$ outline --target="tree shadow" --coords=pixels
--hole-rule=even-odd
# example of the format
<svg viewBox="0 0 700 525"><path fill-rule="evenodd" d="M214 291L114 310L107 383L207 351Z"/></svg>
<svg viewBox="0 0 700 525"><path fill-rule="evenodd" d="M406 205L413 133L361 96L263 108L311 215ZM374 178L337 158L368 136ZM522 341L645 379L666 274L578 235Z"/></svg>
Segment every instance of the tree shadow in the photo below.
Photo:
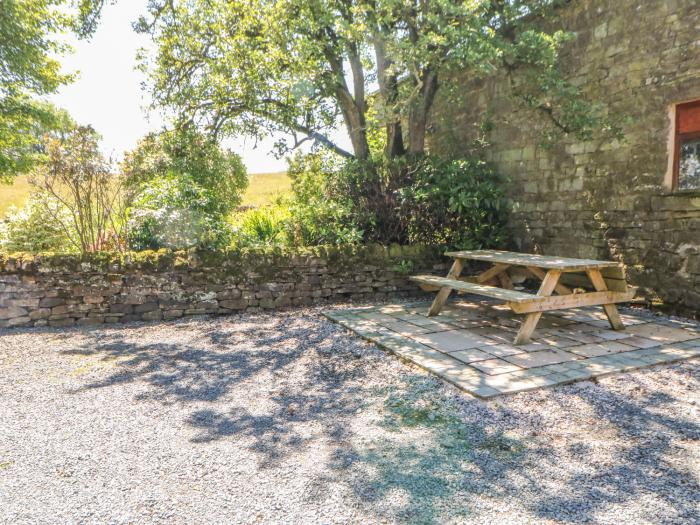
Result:
<svg viewBox="0 0 700 525"><path fill-rule="evenodd" d="M348 480L354 498L364 505L371 505L380 519L410 523L439 523L461 521L468 518L471 513L470 498L487 493L492 496L516 490L511 478L530 452L522 440L508 435L492 424L494 420L509 416L500 408L495 410L487 404L477 400L471 401L476 408L467 418L457 404L458 398L446 393L440 380L420 374L404 375L399 385L379 389L384 397L384 404L380 419L376 423L381 430L369 443L343 451L343 458L350 458L354 469ZM348 461L341 465L346 468Z"/></svg>
<svg viewBox="0 0 700 525"><path fill-rule="evenodd" d="M85 383L69 391L75 395L85 391L138 384L133 399L178 406L190 411L184 421L194 432L190 442L205 444L229 438L240 438L251 441L249 449L257 455L259 468L273 468L288 455L304 448L306 440L298 429L306 423L319 424L323 437L340 442L346 432L345 422L365 404L363 388L353 380L365 373L361 358L367 350L358 339L348 345L348 336L341 328L315 316L277 316L278 320L270 324L274 316L246 317L246 327L242 328L226 320L209 319L205 330L192 333L192 325L187 321L170 323L169 330L183 333L182 342L173 342L177 335L157 343L137 340L118 329L107 332L84 333L84 341L72 349L61 351L65 355L91 356L117 364L106 376ZM238 401L235 395L247 386L258 389L262 395L249 405ZM372 349L375 359L384 357L377 349Z"/></svg>
<svg viewBox="0 0 700 525"><path fill-rule="evenodd" d="M201 446L232 439L256 457L258 469L273 469L298 454L309 454L322 441L329 449L320 473L311 475L305 496L314 505L328 496L327 486L342 484L346 500L382 520L424 524L468 520L487 499L493 506L513 501L539 519L566 522L594 522L599 511L650 494L674 509L665 522L691 522L696 518L700 491L697 478L686 474L679 465L669 463L666 456L679 441L696 442L700 437L697 422L675 415L666 409L678 399L665 391L649 391L634 400L604 385L558 387L562 395L524 394L531 404L508 401L488 403L464 397L434 377L397 367L401 375L393 378L375 370L386 367L386 355L313 314L246 316L240 327L233 319L209 320L199 328L186 321L167 324L169 336L160 342L140 341L118 330L89 332L82 343L66 353L116 361L117 365L106 377L92 380L74 389L74 393L138 383L135 400L182 407L191 443ZM550 409L572 410L565 401L574 398L587 404L601 427L612 428L620 440L611 457L599 462L597 447L583 440L564 449L552 449L546 441L528 437L531 429L547 429L548 415L537 409L540 399ZM236 399L236 395L252 387L261 397L252 405ZM577 456L577 462L562 470L563 456ZM670 487L666 481L684 478L688 479L684 487Z"/></svg>
<svg viewBox="0 0 700 525"><path fill-rule="evenodd" d="M255 322L249 330L239 331L210 319L212 328L194 338L188 338L180 342L141 343L130 339L125 339L120 331L113 331L107 337L102 333L96 333L80 346L62 353L68 355L98 355L103 360L117 360L120 366L115 372L94 382L83 385L75 392L140 381L152 386L138 399L156 399L164 402L183 403L198 401L216 401L231 391L236 385L264 371L273 372L281 370L300 357L300 341L304 341L304 348L322 344L325 338L319 333L298 328L279 326L264 337L260 337L260 328ZM186 323L173 323L173 329L188 327ZM247 345L244 350L239 349L242 341Z"/></svg>
<svg viewBox="0 0 700 525"><path fill-rule="evenodd" d="M644 497L653 498L671 512L665 516L649 519L657 523L696 523L700 521L700 483L697 472L693 473L692 465L673 463L665 456L681 443L700 443L700 425L695 421L682 417L671 417L670 405L679 400L665 392L651 391L635 400L597 384L594 388L576 389L577 395L589 406L598 421L598 426L611 428L616 434L617 445L611 457L598 459L595 447L581 447L575 451L585 460L590 461L588 470L571 473L562 483L562 490L556 493L544 493L532 509L540 517L574 523L595 522L597 512L608 506L622 504ZM696 387L700 384L698 372L694 370L694 380Z"/></svg>

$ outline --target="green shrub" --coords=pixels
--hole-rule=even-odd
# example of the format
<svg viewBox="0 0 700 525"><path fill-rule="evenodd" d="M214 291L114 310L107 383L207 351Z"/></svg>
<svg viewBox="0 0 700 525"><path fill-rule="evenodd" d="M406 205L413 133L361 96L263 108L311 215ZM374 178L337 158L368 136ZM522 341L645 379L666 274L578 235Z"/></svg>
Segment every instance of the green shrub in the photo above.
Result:
<svg viewBox="0 0 700 525"><path fill-rule="evenodd" d="M76 247L70 241L70 232L65 231L60 224L70 224L70 218L67 210L54 201L46 198L40 194L34 193L20 210L12 206L4 218L0 223L0 251L11 253L16 252L29 252L34 253L57 250L64 251L76 251ZM58 215L64 219L59 222L54 219Z"/></svg>
<svg viewBox="0 0 700 525"><path fill-rule="evenodd" d="M469 159L444 159L433 156L414 158L406 157L390 161L380 156L371 162L343 161L326 153L318 153L295 159L290 166L294 196L290 206L292 231L291 236L299 244L370 242L404 244L411 243L438 244L458 248L500 247L505 241L504 229L507 209L498 177L485 161Z"/></svg>
<svg viewBox="0 0 700 525"><path fill-rule="evenodd" d="M410 183L398 191L397 213L399 222L406 227L407 241L411 243L439 244L462 249L476 249L502 246L506 241L504 230L507 216L507 208L500 181L491 167L483 160L465 159L446 160L435 157L426 157L406 167L397 168L411 170Z"/></svg>
<svg viewBox="0 0 700 525"><path fill-rule="evenodd" d="M99 150L100 136L89 126L76 126L59 137L46 136L44 141L45 159L37 165L28 179L37 192L36 205L44 205L46 215L65 232L72 244L83 253L123 248L125 216L130 194L124 191L123 177L112 173L110 163Z"/></svg>
<svg viewBox="0 0 700 525"><path fill-rule="evenodd" d="M287 230L290 213L288 207L282 204L277 204L251 209L235 214L232 220L233 228L233 244L240 246L265 246L288 245Z"/></svg>
<svg viewBox="0 0 700 525"><path fill-rule="evenodd" d="M180 249L195 247L206 248L217 248L229 244L231 235L230 228L223 215L212 212L214 197L211 190L202 187L186 175L154 177L143 184L129 212L129 244L132 249L138 250L167 248Z"/></svg>
<svg viewBox="0 0 700 525"><path fill-rule="evenodd" d="M228 150L221 148L217 142L190 127L181 127L174 130L149 134L140 141L134 150L126 154L122 169L127 177L128 183L132 188L147 188L150 182L169 177L183 177L194 182L200 187L208 191L207 206L206 213L224 216L232 212L241 202L242 196L248 184L247 172L240 156Z"/></svg>
<svg viewBox="0 0 700 525"><path fill-rule="evenodd" d="M228 215L239 205L248 182L246 170L239 155L222 148L216 142L192 128L184 126L175 130L149 134L141 140L135 149L127 154L122 166L128 182L127 187L137 195L129 212L129 244L132 249L187 248L192 247L215 248L227 245L231 239L231 230L227 220Z"/></svg>
<svg viewBox="0 0 700 525"><path fill-rule="evenodd" d="M288 223L288 236L296 245L349 244L361 242L363 238L363 232L359 226L358 218L352 213L355 207L350 199L339 190L341 186L335 182L338 177L342 177L343 165L337 158L325 151L296 158L290 163L288 173L292 181L293 198L289 201L290 217Z"/></svg>

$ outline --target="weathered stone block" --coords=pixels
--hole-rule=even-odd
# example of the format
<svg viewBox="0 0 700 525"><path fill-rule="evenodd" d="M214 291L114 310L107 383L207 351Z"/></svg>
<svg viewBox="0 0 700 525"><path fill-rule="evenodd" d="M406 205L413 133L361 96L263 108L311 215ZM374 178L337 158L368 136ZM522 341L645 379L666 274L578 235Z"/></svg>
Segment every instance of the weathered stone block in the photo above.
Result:
<svg viewBox="0 0 700 525"><path fill-rule="evenodd" d="M29 312L24 308L16 306L10 306L8 307L0 308L0 320L11 319L26 316Z"/></svg>
<svg viewBox="0 0 700 525"><path fill-rule="evenodd" d="M225 300L219 302L219 306L228 309L234 310L238 310L245 309L248 305L248 301L244 299L239 299L237 300Z"/></svg>
<svg viewBox="0 0 700 525"><path fill-rule="evenodd" d="M145 320L151 321L152 320L159 320L163 318L163 313L159 310L154 310L152 311L147 311L142 314L142 319Z"/></svg>
<svg viewBox="0 0 700 525"><path fill-rule="evenodd" d="M227 289L217 293L217 299L223 299L227 300L240 298L242 294L241 290L237 289Z"/></svg>
<svg viewBox="0 0 700 525"><path fill-rule="evenodd" d="M198 309L211 310L209 309L214 310L218 309L219 304L218 301L214 300L209 300L207 301L199 301L195 303L194 308Z"/></svg>
<svg viewBox="0 0 700 525"><path fill-rule="evenodd" d="M30 319L35 320L48 318L51 314L51 310L48 308L42 308L35 310L31 311L29 315Z"/></svg>
<svg viewBox="0 0 700 525"><path fill-rule="evenodd" d="M135 305L133 309L134 313L144 313L159 310L159 306L157 302L147 302L147 303Z"/></svg>
<svg viewBox="0 0 700 525"><path fill-rule="evenodd" d="M23 316L21 317L16 317L6 320L6 326L9 327L22 326L30 324L32 321L29 316Z"/></svg>
<svg viewBox="0 0 700 525"><path fill-rule="evenodd" d="M109 309L110 313L119 314L131 314L133 311L133 305L127 304L116 303L109 305Z"/></svg>
<svg viewBox="0 0 700 525"><path fill-rule="evenodd" d="M56 306L51 309L51 310L52 315L58 315L67 314L72 312L76 310L76 305L72 304L64 304L62 305Z"/></svg>
<svg viewBox="0 0 700 525"><path fill-rule="evenodd" d="M88 317L82 318L77 320L76 324L80 326L83 326L96 325L104 323L105 318L101 316L99 317Z"/></svg>
<svg viewBox="0 0 700 525"><path fill-rule="evenodd" d="M184 310L178 309L175 309L171 310L167 310L163 312L163 318L166 319L172 319L182 317L184 313Z"/></svg>
<svg viewBox="0 0 700 525"><path fill-rule="evenodd" d="M48 322L49 326L56 327L66 327L75 325L76 320L73 318L67 317L69 318L59 319L50 319Z"/></svg>
<svg viewBox="0 0 700 525"><path fill-rule="evenodd" d="M39 307L44 308L49 308L65 304L65 299L61 297L48 297L41 299L39 303ZM56 293L58 291L53 291Z"/></svg>

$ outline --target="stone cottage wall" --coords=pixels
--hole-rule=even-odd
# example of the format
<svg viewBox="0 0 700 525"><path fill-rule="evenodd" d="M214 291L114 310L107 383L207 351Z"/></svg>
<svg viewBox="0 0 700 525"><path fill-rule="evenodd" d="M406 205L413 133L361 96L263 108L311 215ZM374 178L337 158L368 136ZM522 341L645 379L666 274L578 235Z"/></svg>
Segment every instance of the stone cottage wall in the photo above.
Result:
<svg viewBox="0 0 700 525"><path fill-rule="evenodd" d="M125 256L97 255L86 258L67 256L0 256L0 327L23 326L64 326L166 319L203 314L223 314L259 309L270 309L296 305L308 305L330 300L357 299L374 299L419 293L418 287L406 278L412 272L446 272L446 260L438 249L427 247L369 246L365 247L337 247L287 251L256 251L225 253L142 252Z"/></svg>
<svg viewBox="0 0 700 525"><path fill-rule="evenodd" d="M488 157L508 179L513 211L510 222L516 248L545 254L616 259L627 264L629 278L646 297L686 310L700 312L700 192L671 193L669 181L669 137L672 123L668 112L674 103L700 98L700 3L696 0L573 0L560 10L555 23L576 34L562 59L569 78L594 99L605 104L609 112L623 116L625 141L594 140L586 143L567 136L550 149L541 146L542 129L552 129L545 117L513 102L506 82L473 83L465 76L463 87L464 104L458 109L438 101L433 118L431 146L434 151L467 154L482 122L490 122Z"/></svg>

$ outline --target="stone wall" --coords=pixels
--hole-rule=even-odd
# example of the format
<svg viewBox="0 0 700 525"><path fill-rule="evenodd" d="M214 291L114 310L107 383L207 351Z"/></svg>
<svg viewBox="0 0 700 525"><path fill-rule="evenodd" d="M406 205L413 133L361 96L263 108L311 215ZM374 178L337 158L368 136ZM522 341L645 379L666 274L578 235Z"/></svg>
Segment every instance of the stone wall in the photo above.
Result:
<svg viewBox="0 0 700 525"><path fill-rule="evenodd" d="M308 305L330 300L373 299L419 293L418 287L407 279L408 274L415 272L446 272L446 260L438 249L429 247L370 246L366 247L335 247L288 251L262 250L225 253L144 252L122 256L99 254L85 258L74 256L0 256L0 327L21 326L64 326L166 319L202 314L224 314L255 309L269 309L295 305Z"/></svg>
<svg viewBox="0 0 700 525"><path fill-rule="evenodd" d="M545 117L513 102L506 82L496 80L485 83L469 82L467 73L463 85L464 103L460 110L438 101L433 118L432 150L443 152L467 154L481 124L488 120L492 126L488 156L508 179L513 208L510 224L517 249L547 254L612 259L626 263L630 280L639 287L642 295L686 311L700 312L700 192L671 193L669 181L669 136L672 124L668 113L675 103L700 98L700 8L698 0L573 0L560 10L555 23L576 34L566 49L562 63L570 79L594 99L605 104L610 113L624 117L625 140L580 142L565 136L555 147L543 148L540 131L551 128Z"/></svg>

